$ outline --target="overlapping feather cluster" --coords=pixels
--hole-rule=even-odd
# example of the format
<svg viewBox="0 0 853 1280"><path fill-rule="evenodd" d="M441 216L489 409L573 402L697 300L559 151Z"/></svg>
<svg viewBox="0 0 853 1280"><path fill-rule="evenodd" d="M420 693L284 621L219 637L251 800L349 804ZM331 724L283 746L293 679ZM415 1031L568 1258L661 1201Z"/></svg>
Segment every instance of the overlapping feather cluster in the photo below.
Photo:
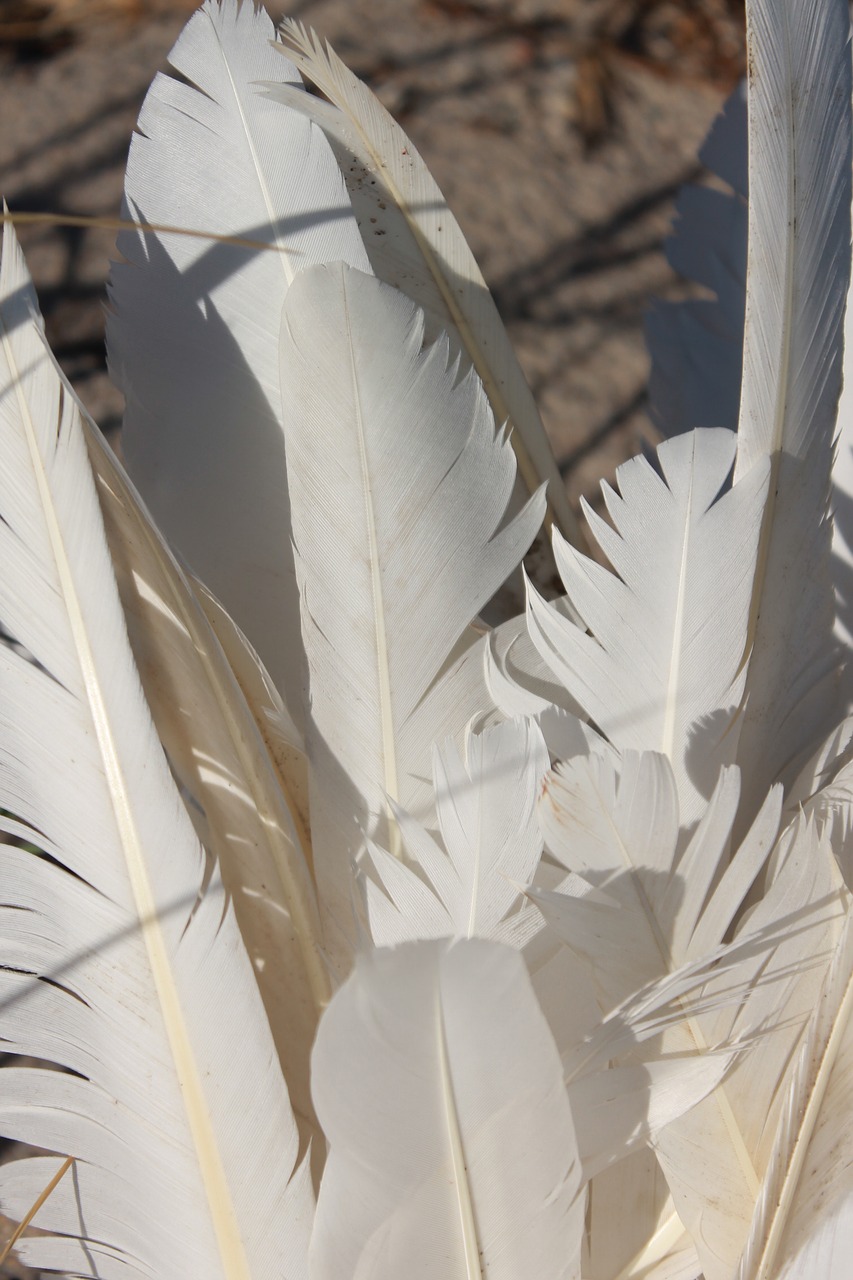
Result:
<svg viewBox="0 0 853 1280"><path fill-rule="evenodd" d="M127 401L123 446L132 483L80 408L47 349L32 287L8 225L0 271L0 620L9 640L0 650L0 1037L12 1058L1 1074L0 1131L44 1152L0 1166L0 1206L19 1220L70 1155L19 1253L35 1268L103 1280L656 1279L848 1278L853 1254L853 940L850 908L853 720L847 720L850 556L843 518L852 502L849 388L837 427L850 266L851 64L847 0L749 0L749 172L736 101L710 139L708 159L736 189L688 191L672 260L717 295L653 316L654 400L670 438L653 457L627 463L586 528L611 567L584 552L527 387L460 231L412 144L330 50L292 21L275 46L268 18L235 0L206 0L148 94L130 154L125 204L141 229L122 233L111 287L110 362ZM566 595L549 602L530 584L527 613L489 629L544 518Z"/></svg>

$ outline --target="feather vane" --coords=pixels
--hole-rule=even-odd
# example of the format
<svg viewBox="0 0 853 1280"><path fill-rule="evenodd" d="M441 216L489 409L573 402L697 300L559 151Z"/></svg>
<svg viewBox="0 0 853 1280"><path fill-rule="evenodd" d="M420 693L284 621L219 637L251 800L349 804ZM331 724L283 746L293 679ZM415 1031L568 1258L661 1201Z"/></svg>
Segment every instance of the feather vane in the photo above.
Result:
<svg viewBox="0 0 853 1280"><path fill-rule="evenodd" d="M509 424L524 496L532 496L543 483L547 485L548 515L571 541L578 542L581 536L532 395L514 353L494 301L457 222L416 147L371 92L310 29L287 17L281 27L285 53L329 101L294 93L289 86L268 88L271 95L306 113L323 128L339 160L363 235L372 270L379 278L400 289L423 308L427 340L432 341L441 333L448 335L453 356L462 358L462 368L473 367L482 381L497 422Z"/></svg>
<svg viewBox="0 0 853 1280"><path fill-rule="evenodd" d="M737 738L732 725L742 689L753 573L768 476L766 463L726 493L721 493L734 460L734 441L729 432L701 431L666 442L657 450L662 477L643 459L637 458L617 469L620 494L603 485L605 501L615 529L586 508L590 529L615 570L612 574L555 536L555 553L569 600L591 635L530 592L528 624L539 653L578 703L618 749L664 752L673 763L684 824L699 818L724 763L733 756Z"/></svg>
<svg viewBox="0 0 853 1280"><path fill-rule="evenodd" d="M480 650L474 706L451 682L458 646L471 647L466 628L520 560L542 520L543 494L505 523L514 481L514 458L504 436L496 437L488 403L473 373L458 382L443 342L422 351L423 321L416 306L391 287L344 266L304 271L287 295L282 336L282 382L287 388L287 446L294 536L303 600L303 631L310 676L309 759L313 769L312 834L321 901L338 928L351 935L349 869L364 834L384 840L386 797L408 809L429 790L429 746L491 709ZM322 431L325 443L322 453L315 442Z"/></svg>
<svg viewBox="0 0 853 1280"><path fill-rule="evenodd" d="M125 261L112 267L107 337L111 375L126 397L122 444L130 473L171 545L222 602L256 648L294 716L301 715L301 657L297 593L290 549L278 352L281 307L295 272L312 263L341 259L370 270L340 172L324 135L303 116L262 96L257 82L274 79L300 85L298 73L270 45L275 30L263 9L209 0L188 24L169 57L175 76L158 75L145 101L129 157L125 188L125 215L145 221L192 227L221 236L246 236L270 246L269 251L146 231L121 233L116 244Z"/></svg>

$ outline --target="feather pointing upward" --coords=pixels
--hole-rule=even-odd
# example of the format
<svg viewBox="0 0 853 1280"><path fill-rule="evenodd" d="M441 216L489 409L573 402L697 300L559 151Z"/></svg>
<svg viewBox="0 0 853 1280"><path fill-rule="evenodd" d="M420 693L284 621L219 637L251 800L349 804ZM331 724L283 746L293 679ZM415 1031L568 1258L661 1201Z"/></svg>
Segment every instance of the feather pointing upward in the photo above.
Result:
<svg viewBox="0 0 853 1280"><path fill-rule="evenodd" d="M216 872L208 868L157 740L132 662L76 406L46 350L33 292L10 228L6 226L0 272L0 540L5 568L0 588L2 626L36 659L31 663L8 647L0 648L0 805L4 830L38 845L49 857L6 845L0 950L0 1033L7 1051L46 1059L73 1070L71 1076L38 1068L10 1068L2 1089L2 1124L8 1136L75 1155L75 1166L43 1207L35 1224L55 1234L24 1243L23 1252L34 1265L109 1280L148 1275L242 1280L303 1275L312 1196L304 1165L292 1178L299 1138L248 958ZM4 1165L0 1193L9 1211L22 1216L44 1162Z"/></svg>
<svg viewBox="0 0 853 1280"><path fill-rule="evenodd" d="M449 336L452 353L477 370L498 423L509 422L523 493L529 497L545 482L548 496L547 514L571 541L580 543L581 536L538 411L490 293L457 222L415 146L372 93L309 28L287 18L282 25L283 50L330 101L270 86L269 93L310 116L324 129L349 180L349 193L362 226L374 231L364 239L374 274L408 294L424 310L427 339L431 341L442 331Z"/></svg>
<svg viewBox="0 0 853 1280"><path fill-rule="evenodd" d="M745 690L746 706L738 758L743 767L747 819L755 812L771 781L791 778L804 753L833 728L838 712L838 652L833 640L834 603L829 557L831 534L828 510L836 415L841 387L844 307L850 279L851 207L851 73L849 8L844 0L754 0L748 9L750 162L749 167L750 218L743 375L735 478L745 475L757 461L770 457L772 469L751 608L751 655Z"/></svg>
<svg viewBox="0 0 853 1280"><path fill-rule="evenodd" d="M255 647L294 716L302 701L297 589L291 560L279 381L278 342L283 300L296 271L312 263L340 259L370 270L341 174L324 134L302 115L262 95L257 82L277 79L300 85L298 72L269 45L275 30L265 12L249 4L206 2L182 33L169 58L176 76L158 75L146 98L129 156L124 196L128 217L268 242L268 253L221 243L139 231L120 234L116 247L126 260L111 269L108 345L111 374L127 398L122 443L129 471L166 539L224 605Z"/></svg>
<svg viewBox="0 0 853 1280"><path fill-rule="evenodd" d="M420 310L395 288L341 265L305 271L287 295L282 335L283 385L286 389L287 452L294 540L303 598L303 631L310 676L309 758L313 768L312 839L321 900L340 929L351 915L350 863L365 833L387 844L386 797L415 813L429 793L431 743L458 731L488 707L483 652L465 692L452 682L452 660L470 646L469 623L517 565L541 523L544 495L540 493L515 518L505 522L515 476L513 454L503 434L498 436L482 388L472 372L457 382L444 341L422 350L423 326Z"/></svg>

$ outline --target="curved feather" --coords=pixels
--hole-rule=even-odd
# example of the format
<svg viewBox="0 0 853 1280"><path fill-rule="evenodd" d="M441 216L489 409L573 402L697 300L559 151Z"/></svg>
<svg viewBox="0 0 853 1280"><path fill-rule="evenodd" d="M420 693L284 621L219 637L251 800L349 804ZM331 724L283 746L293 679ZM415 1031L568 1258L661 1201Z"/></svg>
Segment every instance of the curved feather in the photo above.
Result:
<svg viewBox="0 0 853 1280"><path fill-rule="evenodd" d="M157 76L145 101L129 156L125 186L125 215L145 221L192 227L218 236L243 235L270 245L269 252L244 249L223 242L141 231L121 233L116 244L124 261L112 267L107 335L111 375L126 397L122 447L129 471L168 541L225 606L258 651L293 715L301 715L302 669L297 594L290 545L278 355L281 306L294 273L309 263L340 259L370 269L340 172L324 135L302 115L261 95L256 82L276 78L300 85L298 73L269 44L275 31L264 10L232 0L208 0L185 28L169 57L174 74Z"/></svg>
<svg viewBox="0 0 853 1280"><path fill-rule="evenodd" d="M459 656L472 646L465 629L518 563L541 522L544 496L540 494L509 522L505 517L515 478L514 458L504 435L497 437L486 397L472 372L459 380L442 341L424 350L422 312L399 291L341 264L304 271L287 294L282 334L282 382L286 389L287 454L294 539L302 594L303 634L310 675L309 759L312 771L311 827L320 898L330 924L351 937L351 863L365 834L398 850L393 824L388 834L386 798L416 813L424 798L430 808L430 748L493 707L485 689L483 649L477 646L476 684L465 693L454 682Z"/></svg>
<svg viewBox="0 0 853 1280"><path fill-rule="evenodd" d="M473 367L482 381L497 423L509 423L523 495L532 496L543 483L547 485L548 515L571 541L581 546L582 539L540 417L493 300L457 222L415 146L372 93L343 64L328 44L298 21L286 18L281 29L285 52L329 101L294 93L290 87L269 89L271 95L306 113L324 129L338 157L362 231L372 269L378 277L402 290L424 310L426 336L431 342L442 332L449 334L452 354L462 357L462 368Z"/></svg>
<svg viewBox="0 0 853 1280"><path fill-rule="evenodd" d="M84 429L99 496L105 530L135 662L157 731L206 847L214 855L253 966L290 1094L306 1141L313 1138L315 1160L324 1149L310 1102L309 1059L319 1014L332 994L321 946L319 916L308 867L310 853L301 813L302 800L270 751L262 733L265 705L275 699L268 680L246 642L201 586L194 591L161 538L134 489L94 425L84 420ZM228 634L227 657L207 619L214 614L220 635ZM244 674L241 686L233 669ZM247 704L244 688L254 700Z"/></svg>
<svg viewBox="0 0 853 1280"><path fill-rule="evenodd" d="M74 1169L49 1199L35 1220L53 1239L21 1242L22 1257L77 1275L103 1278L204 1276L238 1278L304 1275L313 1194L304 1164L295 1174L298 1134L251 967L217 871L196 839L154 731L130 653L77 409L46 348L31 286L8 224L0 267L0 539L4 563L0 594L1 623L35 661L0 648L0 804L4 831L29 842L29 847L5 846L0 965L0 1026L8 1051L55 1062L75 1074L10 1067L0 1107L6 1135L75 1156ZM33 1169L27 1160L1 1168L0 1195L6 1213L22 1215L29 1206Z"/></svg>

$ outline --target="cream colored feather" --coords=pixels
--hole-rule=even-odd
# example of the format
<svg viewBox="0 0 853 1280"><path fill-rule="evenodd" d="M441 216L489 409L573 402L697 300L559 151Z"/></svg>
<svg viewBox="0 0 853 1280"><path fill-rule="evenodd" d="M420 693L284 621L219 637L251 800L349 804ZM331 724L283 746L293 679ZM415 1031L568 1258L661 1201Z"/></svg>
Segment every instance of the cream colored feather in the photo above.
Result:
<svg viewBox="0 0 853 1280"><path fill-rule="evenodd" d="M129 392L128 437L157 509L205 584L185 574L110 454L85 425L45 346L30 285L10 232L0 267L0 623L13 642L0 648L0 825L6 837L0 922L0 1034L9 1050L72 1069L4 1066L0 1130L50 1153L0 1167L2 1209L20 1217L67 1153L75 1164L36 1219L49 1233L22 1246L32 1263L73 1276L313 1280L373 1277L575 1280L841 1280L852 1233L850 723L839 723L826 512L849 244L851 81L845 0L748 0L752 57L749 305L741 435L699 430L623 467L606 500L613 523L589 516L612 572L556 540L569 602L530 601L528 639L518 619L488 636L474 619L517 566L545 514L545 492L520 505L516 462L503 420L513 419L530 487L555 478L526 392L471 257L422 163L360 85L298 25L288 27L296 59L333 102L307 99L252 7L207 2L175 47L176 76L156 81L130 163L130 211L269 240L267 253L139 232L115 278L112 358ZM371 167L387 210L382 251L363 245L334 156ZM329 988L326 961L343 981L320 1020L308 1088L307 1047ZM237 605L233 619L210 593L219 572ZM286 75L285 106L254 82ZM306 1148L313 1137L317 1211Z"/></svg>
<svg viewBox="0 0 853 1280"><path fill-rule="evenodd" d="M323 1145L310 1100L309 1058L319 1016L332 992L320 941L319 913L309 872L310 852L302 811L303 796L268 748L275 732L271 716L283 716L270 683L244 638L200 584L193 589L161 538L134 489L93 424L83 421L101 505L105 529L134 658L161 742L188 801L188 809L209 852L216 858L226 893L230 895L243 940L250 954L264 1006L305 1141L314 1140L314 1160L322 1160ZM212 616L229 649L227 658L207 620Z"/></svg>

